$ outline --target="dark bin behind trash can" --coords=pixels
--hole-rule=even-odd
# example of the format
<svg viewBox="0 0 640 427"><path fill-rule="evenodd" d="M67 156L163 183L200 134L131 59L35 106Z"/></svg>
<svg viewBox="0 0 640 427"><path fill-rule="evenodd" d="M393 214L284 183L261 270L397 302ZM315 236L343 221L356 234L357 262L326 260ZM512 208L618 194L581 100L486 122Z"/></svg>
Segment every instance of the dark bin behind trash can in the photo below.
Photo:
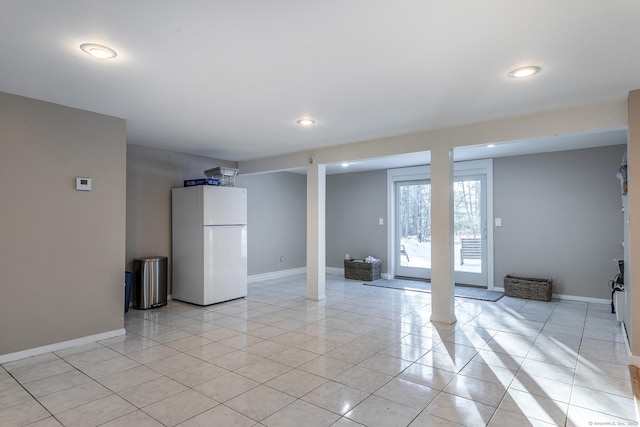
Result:
<svg viewBox="0 0 640 427"><path fill-rule="evenodd" d="M124 312L127 313L129 309L132 286L133 273L131 272L125 272L125 289L124 308Z"/></svg>
<svg viewBox="0 0 640 427"><path fill-rule="evenodd" d="M134 308L139 309L148 309L163 306L167 304L167 257L147 257L134 259Z"/></svg>

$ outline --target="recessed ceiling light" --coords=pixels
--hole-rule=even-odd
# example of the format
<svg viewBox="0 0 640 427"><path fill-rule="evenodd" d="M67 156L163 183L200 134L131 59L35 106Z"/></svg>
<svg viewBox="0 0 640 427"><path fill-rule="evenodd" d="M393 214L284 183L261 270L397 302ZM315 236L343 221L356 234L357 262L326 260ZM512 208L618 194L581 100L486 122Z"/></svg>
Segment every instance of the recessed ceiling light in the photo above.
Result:
<svg viewBox="0 0 640 427"><path fill-rule="evenodd" d="M299 125L304 126L311 126L315 124L316 122L315 120L307 118L303 118L296 121Z"/></svg>
<svg viewBox="0 0 640 427"><path fill-rule="evenodd" d="M494 148L495 146L495 144L489 144L488 143L487 148Z"/></svg>
<svg viewBox="0 0 640 427"><path fill-rule="evenodd" d="M513 78L523 78L532 76L540 72L541 68L537 66L528 66L519 68L513 70L508 73L508 77Z"/></svg>
<svg viewBox="0 0 640 427"><path fill-rule="evenodd" d="M108 47L102 45L91 43L85 43L80 46L81 50L90 55L96 58L101 59L105 59L117 57L117 53L112 49Z"/></svg>

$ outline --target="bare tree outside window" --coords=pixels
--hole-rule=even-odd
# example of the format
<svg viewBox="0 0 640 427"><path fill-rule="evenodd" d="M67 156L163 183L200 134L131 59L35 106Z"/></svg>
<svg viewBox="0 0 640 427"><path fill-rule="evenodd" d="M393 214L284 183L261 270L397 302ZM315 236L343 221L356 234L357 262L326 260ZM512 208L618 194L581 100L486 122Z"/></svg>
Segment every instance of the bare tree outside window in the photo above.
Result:
<svg viewBox="0 0 640 427"><path fill-rule="evenodd" d="M399 230L400 246L400 265L410 267L431 268L431 185L427 182L407 182L399 186L398 197L399 208L398 213L400 224ZM454 249L456 269L461 269L468 271L481 272L481 263L479 259L461 259L462 239L482 239L481 217L482 181L475 179L454 181Z"/></svg>

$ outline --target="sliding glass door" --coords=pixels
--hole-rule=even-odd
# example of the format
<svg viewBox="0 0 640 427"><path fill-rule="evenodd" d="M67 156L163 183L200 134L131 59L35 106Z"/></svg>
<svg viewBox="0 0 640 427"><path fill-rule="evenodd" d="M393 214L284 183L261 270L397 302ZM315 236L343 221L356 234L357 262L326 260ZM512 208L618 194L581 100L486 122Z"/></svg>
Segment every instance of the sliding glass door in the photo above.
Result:
<svg viewBox="0 0 640 427"><path fill-rule="evenodd" d="M488 286L487 191L487 175L461 171L454 179L454 279L456 283L484 287ZM394 249L395 275L402 277L430 279L431 273L431 185L429 179L410 180L405 178L394 183L395 216Z"/></svg>

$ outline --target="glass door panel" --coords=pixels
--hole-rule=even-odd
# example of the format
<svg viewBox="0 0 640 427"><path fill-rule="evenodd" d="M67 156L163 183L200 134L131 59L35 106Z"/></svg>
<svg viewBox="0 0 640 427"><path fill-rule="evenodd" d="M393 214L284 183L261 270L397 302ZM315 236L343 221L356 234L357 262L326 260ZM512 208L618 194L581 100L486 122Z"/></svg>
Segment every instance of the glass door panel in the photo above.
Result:
<svg viewBox="0 0 640 427"><path fill-rule="evenodd" d="M454 185L454 275L456 283L480 286L487 286L487 240L486 217L486 181L483 176L456 178Z"/></svg>
<svg viewBox="0 0 640 427"><path fill-rule="evenodd" d="M457 177L454 182L454 280L458 284L487 287L487 239L486 216L486 176ZM426 279L431 278L431 185L429 180L396 182L396 276Z"/></svg>
<svg viewBox="0 0 640 427"><path fill-rule="evenodd" d="M431 203L431 185L429 180L422 180L418 181L404 181L396 183L396 251L396 276L429 279L431 270L431 217L430 213Z"/></svg>

